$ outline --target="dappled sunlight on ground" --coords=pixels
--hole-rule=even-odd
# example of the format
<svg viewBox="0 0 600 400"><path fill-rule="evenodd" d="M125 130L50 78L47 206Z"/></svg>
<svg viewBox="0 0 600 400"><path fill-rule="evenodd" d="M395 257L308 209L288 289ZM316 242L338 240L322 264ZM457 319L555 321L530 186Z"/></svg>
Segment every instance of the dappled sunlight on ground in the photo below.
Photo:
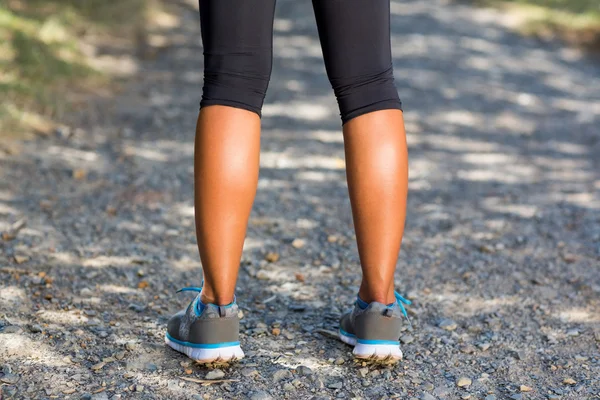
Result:
<svg viewBox="0 0 600 400"><path fill-rule="evenodd" d="M192 295L174 294L178 288L201 284L201 265L195 241L193 197L193 138L202 82L202 60L195 1L174 1L180 17L155 39L171 45L141 65L135 80L118 97L97 101L94 114L74 114L70 136L56 135L25 144L20 154L0 156L0 235L0 299L0 357L39 391L31 395L65 397L64 388L54 380L71 383L79 395L90 387L109 395L138 396L135 385L146 386L142 395L179 399L195 394L227 398L243 390L267 390L277 397L310 398L316 395L365 398L420 397L429 383L436 398L508 396L523 382L535 387L537 396L559 387L574 398L594 387L590 377L600 365L594 353L599 329L600 155L600 68L576 51L515 36L506 29L498 12L435 1L392 1L392 26L396 83L404 105L409 147L410 187L406 232L396 274L396 288L414 301L408 312L414 329L403 330L405 360L399 367L378 369L350 361L349 348L320 331L336 331L339 315L353 303L361 279L345 176L343 138L337 105L325 73L310 2L279 0L275 25L274 68L262 118L261 165L257 196L247 230L236 297L243 312L241 342L247 357L240 365L222 367L236 382L206 386L181 380L180 375L203 379L207 369L190 363L162 345L167 316L185 306ZM471 389L456 389L455 378L464 374L474 379ZM289 369L292 379L274 382L270 373L275 369ZM312 368L315 378L304 377L295 370L300 364ZM561 383L567 375L576 377L581 391ZM333 378L346 382L340 390L327 387ZM281 386L294 381L295 392L286 392ZM439 324L453 318L452 330ZM74 361L66 366L59 363L67 356Z"/></svg>

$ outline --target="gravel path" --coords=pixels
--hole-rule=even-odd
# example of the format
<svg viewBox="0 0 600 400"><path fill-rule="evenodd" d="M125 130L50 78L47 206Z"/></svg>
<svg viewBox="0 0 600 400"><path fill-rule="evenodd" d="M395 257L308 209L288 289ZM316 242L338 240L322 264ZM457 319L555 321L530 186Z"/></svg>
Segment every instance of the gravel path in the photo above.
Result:
<svg viewBox="0 0 600 400"><path fill-rule="evenodd" d="M360 276L344 173L343 148L337 107L324 71L310 1L278 0L274 69L265 109L259 190L250 223L237 294L244 313L241 341L247 356L241 363L208 368L195 365L162 344L167 317L187 303L192 295L174 293L180 287L200 283L200 266L193 229L192 180L193 133L202 78L198 18L193 4L179 3L180 25L167 33L170 46L145 64L121 96L92 104L94 112L74 116L72 128L24 145L22 153L0 157L0 398L312 399L595 399L600 394L600 64L557 44L541 44L509 32L504 14L440 1L392 1L393 38L397 83L405 106L411 159L408 225L396 277L398 290L414 300L410 313L414 330L402 333L405 361L393 367L359 364L350 359L350 348L328 335L357 292Z"/></svg>

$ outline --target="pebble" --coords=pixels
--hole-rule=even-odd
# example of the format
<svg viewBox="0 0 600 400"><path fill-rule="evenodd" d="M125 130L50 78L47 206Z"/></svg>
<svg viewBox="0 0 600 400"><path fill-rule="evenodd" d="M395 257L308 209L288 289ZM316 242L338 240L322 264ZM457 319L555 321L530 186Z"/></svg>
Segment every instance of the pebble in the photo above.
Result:
<svg viewBox="0 0 600 400"><path fill-rule="evenodd" d="M292 384L288 382L283 385L283 388L284 390L289 392L290 391L294 391L295 389L294 385L292 385Z"/></svg>
<svg viewBox="0 0 600 400"><path fill-rule="evenodd" d="M338 381L329 384L326 386L330 389L341 389L343 387L343 383L342 381Z"/></svg>
<svg viewBox="0 0 600 400"><path fill-rule="evenodd" d="M205 379L210 380L215 380L223 378L225 375L225 374L222 370L218 369L215 369L210 371L205 375Z"/></svg>
<svg viewBox="0 0 600 400"><path fill-rule="evenodd" d="M287 369L281 369L274 372L272 378L273 382L276 383L283 380L290 379L292 378L292 373Z"/></svg>
<svg viewBox="0 0 600 400"><path fill-rule="evenodd" d="M39 324L34 324L29 326L29 331L33 333L41 333L43 329L42 328Z"/></svg>
<svg viewBox="0 0 600 400"><path fill-rule="evenodd" d="M427 392L424 392L421 397L422 400L436 400L436 398L431 394Z"/></svg>
<svg viewBox="0 0 600 400"><path fill-rule="evenodd" d="M515 400L521 400L523 399L523 395L520 393L515 393L510 396L510 399Z"/></svg>
<svg viewBox="0 0 600 400"><path fill-rule="evenodd" d="M496 400L496 395L492 394L487 395L484 399L485 400Z"/></svg>
<svg viewBox="0 0 600 400"><path fill-rule="evenodd" d="M103 361L92 366L91 368L93 371L97 371L103 368L106 365Z"/></svg>
<svg viewBox="0 0 600 400"><path fill-rule="evenodd" d="M411 335L407 334L400 337L400 341L405 344L408 344L413 342L414 341L414 337Z"/></svg>
<svg viewBox="0 0 600 400"><path fill-rule="evenodd" d="M14 374L8 373L1 377L0 378L0 382L7 383L5 384L13 385L17 383L19 381L20 377L21 376Z"/></svg>
<svg viewBox="0 0 600 400"><path fill-rule="evenodd" d="M452 331L456 330L458 326L456 322L451 319L444 318L438 323L438 327L448 331Z"/></svg>
<svg viewBox="0 0 600 400"><path fill-rule="evenodd" d="M571 330L567 330L566 335L570 337L574 337L579 336L580 333L578 329L569 329Z"/></svg>
<svg viewBox="0 0 600 400"><path fill-rule="evenodd" d="M268 392L264 391L257 391L252 394L250 398L252 400L272 400L273 398Z"/></svg>
<svg viewBox="0 0 600 400"><path fill-rule="evenodd" d="M93 291L90 289L86 287L86 288L81 289L80 294L80 296L84 297L88 297L88 298L92 296L93 295Z"/></svg>
<svg viewBox="0 0 600 400"><path fill-rule="evenodd" d="M550 394L547 396L548 400L556 400L560 399L560 395L552 394Z"/></svg>
<svg viewBox="0 0 600 400"><path fill-rule="evenodd" d="M456 385L459 387L464 387L469 386L472 384L472 380L470 378L466 377L461 377L457 380Z"/></svg>
<svg viewBox="0 0 600 400"><path fill-rule="evenodd" d="M338 357L334 362L335 365L340 365L344 364L345 360L343 357Z"/></svg>
<svg viewBox="0 0 600 400"><path fill-rule="evenodd" d="M305 376L309 376L313 374L313 373L312 369L306 366L302 365L301 365L297 367L296 370L299 375Z"/></svg>
<svg viewBox="0 0 600 400"><path fill-rule="evenodd" d="M243 369L239 372L245 377L250 377L255 375L259 375L259 373L257 369L248 367L244 367L246 368L241 368Z"/></svg>
<svg viewBox="0 0 600 400"><path fill-rule="evenodd" d="M135 303L131 303L128 305L128 309L132 310L138 313L141 313L145 311L146 307L147 306L137 304Z"/></svg>
<svg viewBox="0 0 600 400"><path fill-rule="evenodd" d="M569 377L563 380L563 383L569 385L575 385L577 382L573 379Z"/></svg>
<svg viewBox="0 0 600 400"><path fill-rule="evenodd" d="M297 238L292 242L292 245L293 247L298 249L304 247L305 245L305 240Z"/></svg>
<svg viewBox="0 0 600 400"><path fill-rule="evenodd" d="M528 386L524 385L520 385L519 390L522 392L528 392L532 391L532 388Z"/></svg>
<svg viewBox="0 0 600 400"><path fill-rule="evenodd" d="M434 385L430 383L425 383L422 387L426 392L434 390Z"/></svg>
<svg viewBox="0 0 600 400"><path fill-rule="evenodd" d="M491 346L491 344L487 342L483 342L485 343L481 343L477 346L483 351L484 351L488 350Z"/></svg>
<svg viewBox="0 0 600 400"><path fill-rule="evenodd" d="M471 354L476 352L476 348L474 346L469 344L465 344L460 346L459 349L462 353Z"/></svg>
<svg viewBox="0 0 600 400"><path fill-rule="evenodd" d="M467 394L469 393L463 395L462 394L461 399L466 400L470 399L471 398L471 394Z"/></svg>

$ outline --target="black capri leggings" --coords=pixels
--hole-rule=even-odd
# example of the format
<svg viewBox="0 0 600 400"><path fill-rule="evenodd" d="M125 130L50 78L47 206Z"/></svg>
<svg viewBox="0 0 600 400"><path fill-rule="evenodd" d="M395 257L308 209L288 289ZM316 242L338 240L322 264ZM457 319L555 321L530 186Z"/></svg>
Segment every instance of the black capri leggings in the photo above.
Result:
<svg viewBox="0 0 600 400"><path fill-rule="evenodd" d="M355 117L371 112L384 109L401 109L401 104L394 82L390 40L390 0L312 0L327 73L337 99L343 124ZM200 0L201 27L204 50L204 83L201 107L211 105L224 105L245 109L256 113L260 116L272 69L273 20L276 0Z"/></svg>

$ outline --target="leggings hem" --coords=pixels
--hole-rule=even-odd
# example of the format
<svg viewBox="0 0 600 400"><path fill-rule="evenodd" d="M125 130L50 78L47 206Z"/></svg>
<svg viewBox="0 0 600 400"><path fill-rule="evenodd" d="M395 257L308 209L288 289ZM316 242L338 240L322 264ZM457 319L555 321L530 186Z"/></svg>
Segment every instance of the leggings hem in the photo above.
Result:
<svg viewBox="0 0 600 400"><path fill-rule="evenodd" d="M342 116L342 126L352 119L372 112L384 110L389 109L397 109L403 112L402 103L399 99L395 99L391 100L385 100L368 105L360 108L351 112L346 115Z"/></svg>

